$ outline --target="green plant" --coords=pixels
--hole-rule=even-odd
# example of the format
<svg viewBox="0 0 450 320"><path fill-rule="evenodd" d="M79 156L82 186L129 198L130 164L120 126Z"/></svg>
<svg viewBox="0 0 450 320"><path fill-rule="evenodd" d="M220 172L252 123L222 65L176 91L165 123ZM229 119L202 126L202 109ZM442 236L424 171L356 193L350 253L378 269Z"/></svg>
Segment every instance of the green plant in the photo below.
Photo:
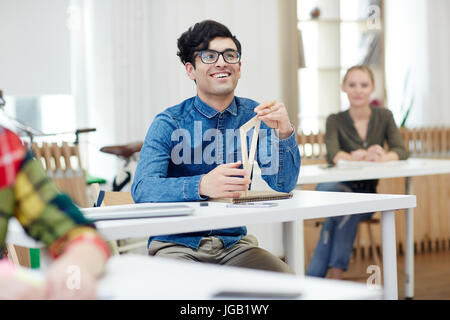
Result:
<svg viewBox="0 0 450 320"><path fill-rule="evenodd" d="M407 120L414 105L414 98L412 92L412 90L409 90L411 85L410 82L410 69L408 69L407 73L406 73L404 82L403 91L403 99L400 110L403 112L403 115L400 127L405 127L406 125Z"/></svg>

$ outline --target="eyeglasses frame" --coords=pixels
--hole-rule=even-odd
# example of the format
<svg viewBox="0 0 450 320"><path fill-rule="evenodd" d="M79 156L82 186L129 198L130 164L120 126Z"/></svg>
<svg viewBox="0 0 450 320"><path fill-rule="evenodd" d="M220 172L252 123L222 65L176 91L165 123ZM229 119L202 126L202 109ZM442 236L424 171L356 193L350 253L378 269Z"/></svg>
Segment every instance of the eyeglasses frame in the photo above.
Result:
<svg viewBox="0 0 450 320"><path fill-rule="evenodd" d="M202 63L207 64L212 64L216 63L221 55L225 62L231 64L236 64L240 62L241 58L241 54L239 51L232 49L227 49L221 52L211 49L203 49L205 50L201 50L197 51L197 55L199 56ZM206 52L207 51L211 51L217 53L217 58L215 61L211 62L208 63L203 61L202 56L202 52ZM238 61L236 62L228 62L223 54L226 52L228 52L231 51L238 54Z"/></svg>

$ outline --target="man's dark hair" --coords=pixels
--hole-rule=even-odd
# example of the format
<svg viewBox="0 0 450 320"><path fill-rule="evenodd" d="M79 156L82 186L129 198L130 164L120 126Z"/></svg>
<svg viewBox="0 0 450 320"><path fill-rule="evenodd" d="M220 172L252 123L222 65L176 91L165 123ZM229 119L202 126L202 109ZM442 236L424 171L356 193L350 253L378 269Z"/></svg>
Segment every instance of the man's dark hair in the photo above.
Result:
<svg viewBox="0 0 450 320"><path fill-rule="evenodd" d="M183 64L190 63L195 67L195 61L194 56L197 51L208 49L209 43L212 40L217 37L231 38L236 45L238 53L241 53L241 47L240 43L237 39L226 26L218 22L211 20L206 20L201 22L200 22L191 27L178 38L177 42L178 50L177 54Z"/></svg>

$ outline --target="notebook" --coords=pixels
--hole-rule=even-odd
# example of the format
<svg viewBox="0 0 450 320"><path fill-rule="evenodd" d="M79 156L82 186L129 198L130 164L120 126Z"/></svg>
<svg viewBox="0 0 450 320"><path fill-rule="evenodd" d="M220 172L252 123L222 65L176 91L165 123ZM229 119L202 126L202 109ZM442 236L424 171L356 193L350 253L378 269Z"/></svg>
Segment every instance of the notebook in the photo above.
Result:
<svg viewBox="0 0 450 320"><path fill-rule="evenodd" d="M249 202L266 201L286 199L292 198L293 194L292 192L288 193L285 193L273 191L263 191L249 190L247 191L241 191L241 196L238 198L211 198L210 201L224 202L231 203L242 203Z"/></svg>
<svg viewBox="0 0 450 320"><path fill-rule="evenodd" d="M255 156L261 120L260 120L255 116L243 125L240 128L241 153L242 157L243 168L246 172L245 177L248 178L251 176ZM235 203L237 203L277 200L284 199L289 199L294 195L292 193L284 193L270 190L266 191L248 190L240 192L241 196L238 198L215 198L209 199L212 201ZM250 129L254 128L250 149L250 153L247 152L247 133Z"/></svg>
<svg viewBox="0 0 450 320"><path fill-rule="evenodd" d="M126 219L149 218L159 217L180 216L192 215L195 209L187 205L175 204L167 204L145 203L140 203L138 204L109 206L103 207L83 208L81 211L85 217L93 221L107 220Z"/></svg>
<svg viewBox="0 0 450 320"><path fill-rule="evenodd" d="M356 168L377 167L384 167L388 166L391 167L400 165L404 164L405 161L387 161L383 162L365 161L358 161L342 160L342 159L337 162L336 167L341 168Z"/></svg>

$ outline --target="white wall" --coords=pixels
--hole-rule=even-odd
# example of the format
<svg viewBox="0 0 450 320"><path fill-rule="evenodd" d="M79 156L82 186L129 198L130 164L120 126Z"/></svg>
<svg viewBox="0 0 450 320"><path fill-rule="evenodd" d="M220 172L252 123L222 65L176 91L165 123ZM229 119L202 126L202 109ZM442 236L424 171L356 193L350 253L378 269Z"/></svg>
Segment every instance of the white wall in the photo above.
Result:
<svg viewBox="0 0 450 320"><path fill-rule="evenodd" d="M45 94L70 94L70 63L69 32L66 26L67 15L66 11L70 0L0 0L0 89L3 89L5 95L16 96L37 96Z"/></svg>
<svg viewBox="0 0 450 320"><path fill-rule="evenodd" d="M446 0L433 0L427 1L428 7L427 14L427 18L429 22L428 35L428 42L426 46L428 50L428 58L427 63L429 70L429 102L428 106L424 106L424 109L422 121L427 125L450 125L450 21L449 17L450 13L450 1Z"/></svg>
<svg viewBox="0 0 450 320"><path fill-rule="evenodd" d="M450 13L450 0L385 0L386 21L386 82L388 101L388 106L393 112L399 125L405 111L400 109L403 100L409 101L406 97L412 95L414 99L414 106L406 123L407 127L416 127L450 125L450 97L448 88L450 88L450 38L449 34L450 24L448 17ZM410 70L411 84L405 95L404 88L405 74Z"/></svg>

